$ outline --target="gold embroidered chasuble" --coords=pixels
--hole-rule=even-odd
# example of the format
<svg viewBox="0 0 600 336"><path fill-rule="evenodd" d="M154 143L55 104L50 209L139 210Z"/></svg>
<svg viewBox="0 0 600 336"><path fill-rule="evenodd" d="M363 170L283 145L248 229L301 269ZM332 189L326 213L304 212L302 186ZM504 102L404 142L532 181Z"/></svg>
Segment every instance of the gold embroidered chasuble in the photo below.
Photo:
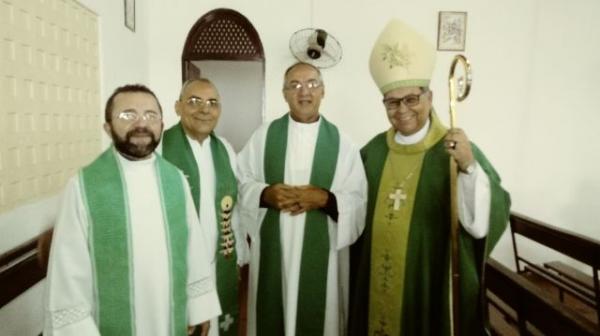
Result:
<svg viewBox="0 0 600 336"><path fill-rule="evenodd" d="M426 137L418 143L411 145L398 144L394 139L395 131L392 127L386 134L387 145L390 149L384 166L379 186L373 221L371 256L370 293L371 300L369 310L369 335L399 335L401 328L402 305L404 292L405 263L414 202L422 164L426 151L437 143L445 135L446 130L433 113L431 128Z"/></svg>

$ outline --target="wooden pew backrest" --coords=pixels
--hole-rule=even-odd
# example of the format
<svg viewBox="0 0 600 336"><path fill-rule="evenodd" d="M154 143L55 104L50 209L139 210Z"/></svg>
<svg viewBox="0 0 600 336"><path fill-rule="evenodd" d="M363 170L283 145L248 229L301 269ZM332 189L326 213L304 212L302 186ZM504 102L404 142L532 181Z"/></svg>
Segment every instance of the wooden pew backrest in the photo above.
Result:
<svg viewBox="0 0 600 336"><path fill-rule="evenodd" d="M596 268L600 268L600 241L546 224L518 213L511 213L510 220L511 232L513 236L513 243L515 242L514 235L518 234L551 248L563 254Z"/></svg>
<svg viewBox="0 0 600 336"><path fill-rule="evenodd" d="M600 241L543 223L539 221L514 212L510 216L510 224L513 248L517 272L521 273L527 270L547 280L559 288L561 299L564 292L568 293L596 309L597 318L600 324L600 282L598 272L600 268ZM591 274L580 272L572 268L568 269L569 274L562 273L558 270L560 262L547 262L544 267L531 262L518 253L516 234L522 236L538 243L587 265L591 268ZM520 267L522 263L526 264L524 268ZM555 265L554 269L547 265ZM566 267L561 268L567 273ZM585 284L592 283L591 287ZM589 280L583 280L586 276Z"/></svg>
<svg viewBox="0 0 600 336"><path fill-rule="evenodd" d="M39 236L5 253L0 256L0 309L12 300L20 295L45 277L48 258L48 251L50 247L51 231L47 231Z"/></svg>
<svg viewBox="0 0 600 336"><path fill-rule="evenodd" d="M516 314L517 326L520 334L525 335L529 334L528 323L546 335L599 335L599 328L590 321L581 316L555 298L548 297L541 289L510 270L495 260L491 258L486 262L485 277L485 289L503 302L494 304L497 308L507 304ZM488 295L488 299L492 296Z"/></svg>

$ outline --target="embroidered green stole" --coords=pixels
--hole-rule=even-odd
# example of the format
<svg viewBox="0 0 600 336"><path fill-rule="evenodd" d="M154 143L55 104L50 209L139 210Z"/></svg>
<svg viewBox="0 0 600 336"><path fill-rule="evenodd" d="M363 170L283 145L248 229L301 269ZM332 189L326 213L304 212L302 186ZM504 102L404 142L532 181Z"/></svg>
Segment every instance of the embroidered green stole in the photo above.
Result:
<svg viewBox="0 0 600 336"><path fill-rule="evenodd" d="M328 222L326 214L318 210L310 210L306 215L304 237L301 260L296 322L296 335L309 336L323 336L325 315L329 246ZM284 336L284 318L282 293L282 265L280 233L280 211L269 208L263 221L260 232L261 236L256 321L256 334L263 336ZM310 179L311 185L329 190L335 174L339 149L339 133L336 127L321 116ZM271 185L284 182L289 116L287 114L272 122L268 129L265 146L264 163L265 182Z"/></svg>
<svg viewBox="0 0 600 336"><path fill-rule="evenodd" d="M237 181L230 162L226 147L212 132L210 144L215 174L216 189L215 194L215 211L217 215L219 236L217 244L218 248L216 258L216 273L217 291L222 309L222 313L219 318L219 326L212 326L212 328L220 328L220 336L237 336L239 321L238 286L237 263L237 256L234 247L234 239L231 224L231 217L237 197ZM164 133L162 151L165 158L183 170L188 180L197 213L200 208L200 176L196 160L193 154L191 146L180 122Z"/></svg>
<svg viewBox="0 0 600 336"><path fill-rule="evenodd" d="M87 211L89 222L89 244L92 256L92 261L96 307L96 318L100 333L109 336L136 335L133 263L130 212L127 196L127 186L115 150L111 147L90 165L83 168L79 176L83 200ZM180 174L176 168L156 154L155 166L162 205L169 265L170 315L170 335L185 335L187 330L187 252L188 232L186 215L184 187Z"/></svg>

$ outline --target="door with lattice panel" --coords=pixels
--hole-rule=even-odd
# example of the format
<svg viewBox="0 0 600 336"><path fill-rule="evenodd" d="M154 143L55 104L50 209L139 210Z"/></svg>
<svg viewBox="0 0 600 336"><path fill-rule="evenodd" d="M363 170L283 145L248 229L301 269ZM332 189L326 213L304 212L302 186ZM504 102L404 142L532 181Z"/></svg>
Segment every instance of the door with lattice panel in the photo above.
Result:
<svg viewBox="0 0 600 336"><path fill-rule="evenodd" d="M229 9L220 8L211 11L201 16L190 30L185 43L182 55L182 80L203 77L210 79L218 88L222 103L222 113L216 129L217 134L221 135L228 139L237 152L241 149L255 129L264 121L264 84L265 60L263 48L259 35L249 20L239 12Z"/></svg>

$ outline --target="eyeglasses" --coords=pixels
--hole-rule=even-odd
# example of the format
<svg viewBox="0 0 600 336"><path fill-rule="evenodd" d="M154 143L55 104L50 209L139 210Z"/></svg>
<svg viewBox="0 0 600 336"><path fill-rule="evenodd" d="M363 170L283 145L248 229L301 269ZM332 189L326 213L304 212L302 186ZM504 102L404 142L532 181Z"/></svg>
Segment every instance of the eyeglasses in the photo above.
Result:
<svg viewBox="0 0 600 336"><path fill-rule="evenodd" d="M305 83L302 83L297 81L293 81L289 83L287 83L284 87L285 90L292 90L297 92L301 91L303 87L305 87L309 90L312 91L317 89L321 87L322 83L318 80L310 80Z"/></svg>
<svg viewBox="0 0 600 336"><path fill-rule="evenodd" d="M419 104L421 96L429 91L425 91L418 94L410 94L401 98L387 98L382 101L388 111L393 111L399 109L402 103L407 107L413 107Z"/></svg>
<svg viewBox="0 0 600 336"><path fill-rule="evenodd" d="M203 100L202 98L196 97L191 97L186 100L186 104L191 108L198 109L205 106L206 107L210 109L216 108L220 106L220 102L216 99L211 99Z"/></svg>
<svg viewBox="0 0 600 336"><path fill-rule="evenodd" d="M163 118L160 113L155 111L146 111L141 115L134 111L130 110L126 110L121 112L117 115L117 118L128 123L132 123L139 120L140 118L145 121L150 122L154 122L159 121Z"/></svg>

